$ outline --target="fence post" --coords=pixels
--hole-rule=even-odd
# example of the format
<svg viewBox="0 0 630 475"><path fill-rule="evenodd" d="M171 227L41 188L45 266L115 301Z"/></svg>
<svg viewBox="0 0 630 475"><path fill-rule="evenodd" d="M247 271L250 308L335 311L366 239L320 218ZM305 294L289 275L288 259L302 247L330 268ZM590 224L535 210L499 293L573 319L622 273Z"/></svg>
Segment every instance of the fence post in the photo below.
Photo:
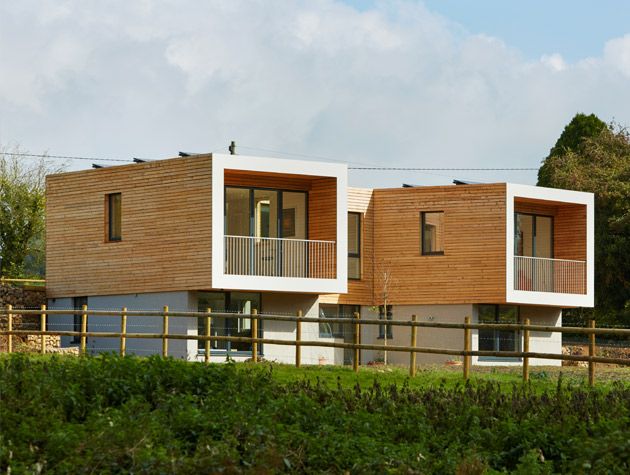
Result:
<svg viewBox="0 0 630 475"><path fill-rule="evenodd" d="M169 308L166 304L163 308L163 324L162 347L162 355L165 359L168 355L168 329L169 319L168 314Z"/></svg>
<svg viewBox="0 0 630 475"><path fill-rule="evenodd" d="M526 318L524 322L525 326L523 333L523 351L528 354L530 350L530 332L529 328L530 324L530 319ZM523 381L528 383L529 379L529 357L524 355L523 360Z"/></svg>
<svg viewBox="0 0 630 475"><path fill-rule="evenodd" d="M46 305L41 305L41 333L46 331ZM41 338L41 354L45 354L46 350L46 344L45 335L42 333Z"/></svg>
<svg viewBox="0 0 630 475"><path fill-rule="evenodd" d="M8 304L7 307L8 329L10 333L13 329L13 324L12 305ZM13 335L9 333L7 343L7 349L9 354L12 353L13 347Z"/></svg>
<svg viewBox="0 0 630 475"><path fill-rule="evenodd" d="M355 322L354 327L353 343L354 345L353 368L353 372L358 372L359 368L359 364L360 352L359 348L357 346L360 342L360 326L359 319L360 321L360 316L359 312L355 312L354 315Z"/></svg>
<svg viewBox="0 0 630 475"><path fill-rule="evenodd" d="M211 308L207 308L206 311L207 315L205 318L205 335L207 338L204 345L205 351L204 360L207 365L210 361L211 342L209 338L211 334Z"/></svg>
<svg viewBox="0 0 630 475"><path fill-rule="evenodd" d="M296 339L295 360L295 364L297 368L301 367L301 344L300 346L301 338L301 323L300 319L302 318L302 310L299 310L297 314L296 329Z"/></svg>
<svg viewBox="0 0 630 475"><path fill-rule="evenodd" d="M87 320L87 309L88 309L87 305L82 305L81 324L80 350L81 356L86 354Z"/></svg>
<svg viewBox="0 0 630 475"><path fill-rule="evenodd" d="M126 352L126 343L127 321L127 308L123 306L121 316L121 325L120 348L120 356L125 356Z"/></svg>
<svg viewBox="0 0 630 475"><path fill-rule="evenodd" d="M411 350L410 355L410 362L409 373L410 377L414 377L416 373L416 352ZM417 327L412 325L411 330L411 337L410 346L415 349L417 341ZM417 315L413 314L412 317L412 322L415 323L417 322Z"/></svg>
<svg viewBox="0 0 630 475"><path fill-rule="evenodd" d="M471 322L470 315L465 317L464 340L464 351L463 370L463 374L465 381L469 378L471 358L469 354L471 350L471 332L468 326Z"/></svg>
<svg viewBox="0 0 630 475"><path fill-rule="evenodd" d="M588 365L589 379L589 386L593 387L595 379L595 364L593 361L589 361ZM591 332L589 335L589 357L594 357L596 352L595 339L595 334ZM596 326L595 320L591 319L589 322L589 328L594 329Z"/></svg>
<svg viewBox="0 0 630 475"><path fill-rule="evenodd" d="M258 337L258 310L253 308L252 313L251 326L252 336L254 339ZM255 364L258 359L258 343L252 340L252 359Z"/></svg>

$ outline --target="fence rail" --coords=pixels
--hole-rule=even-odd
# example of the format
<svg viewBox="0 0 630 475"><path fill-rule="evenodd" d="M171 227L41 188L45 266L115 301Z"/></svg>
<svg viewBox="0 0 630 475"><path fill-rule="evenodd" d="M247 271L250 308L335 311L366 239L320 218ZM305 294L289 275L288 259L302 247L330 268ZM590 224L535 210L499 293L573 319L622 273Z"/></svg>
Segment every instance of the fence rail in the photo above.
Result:
<svg viewBox="0 0 630 475"><path fill-rule="evenodd" d="M585 261L568 260L522 256L514 256L514 290L560 293L577 294L586 294L586 265Z"/></svg>
<svg viewBox="0 0 630 475"><path fill-rule="evenodd" d="M12 278L0 277L0 284L10 284L24 286L44 286L46 282L44 279L22 279Z"/></svg>
<svg viewBox="0 0 630 475"><path fill-rule="evenodd" d="M8 336L8 353L13 351L12 336L71 336L80 338L80 354L86 354L86 337L114 338L120 340L120 354L125 356L127 339L162 339L162 356L168 357L168 340L194 340L204 342L206 363L210 358L210 343L214 341L248 343L252 345L252 360L257 361L259 344L296 346L296 367L301 365L301 347L337 348L353 350L353 370L359 371L359 350L374 350L409 353L410 360L409 369L411 376L415 375L417 353L457 356L463 357L463 377L468 379L471 369L471 357L495 357L522 358L523 378L526 382L529 378L529 360L533 358L553 360L584 362L588 363L589 384L594 384L596 363L630 366L630 359L596 356L596 336L621 336L630 338L630 329L596 328L595 321L591 320L588 327L559 327L543 325L532 325L527 318L524 323L510 324L483 324L470 322L470 317L466 317L464 323L419 322L414 314L410 321L388 320L386 324L395 327L411 327L410 346L399 345L369 344L359 342L361 325L383 325L385 321L378 319L361 319L356 312L353 318L327 318L303 317L301 311L294 316L258 313L255 309L251 314L238 314L212 311L198 312L171 311L166 306L162 310L134 311L123 308L118 311L88 309L86 305L81 309L47 309L44 305L39 309L20 309L9 306L0 309L0 316L7 319L6 330L0 330L0 335ZM533 352L529 351L531 332L546 332L584 334L589 338L589 355L573 355ZM503 330L523 332L523 351L505 351L471 350L471 330ZM324 323L350 324L353 329L353 342L303 340L301 329L302 323ZM451 329L464 330L463 349L420 347L416 345L418 330L424 328ZM228 318L251 319L252 336L211 335L212 318ZM296 326L295 340L259 337L257 329L259 321L273 321L294 322ZM199 318L204 320L204 334L193 335L169 333L169 320L171 318ZM127 319L134 316L162 318L162 333L131 333L127 331ZM47 318L56 315L76 315L80 317L80 331L59 331L46 329ZM120 317L120 332L87 331L87 321L89 316ZM40 330L17 330L12 327L15 315L39 317ZM40 353L46 353L45 339L42 338Z"/></svg>
<svg viewBox="0 0 630 475"><path fill-rule="evenodd" d="M226 274L259 276L332 279L336 277L336 241L308 240L264 237L234 236L229 235L224 237L225 253L225 266L224 270Z"/></svg>

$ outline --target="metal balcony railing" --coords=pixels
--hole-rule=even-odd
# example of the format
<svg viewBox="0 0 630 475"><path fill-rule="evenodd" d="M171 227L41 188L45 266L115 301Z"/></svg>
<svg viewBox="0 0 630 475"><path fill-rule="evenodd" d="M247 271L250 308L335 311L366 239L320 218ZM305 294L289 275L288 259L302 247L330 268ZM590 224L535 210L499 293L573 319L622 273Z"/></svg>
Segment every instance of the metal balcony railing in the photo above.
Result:
<svg viewBox="0 0 630 475"><path fill-rule="evenodd" d="M225 263L224 270L225 274L254 276L332 279L336 278L336 241L308 240L261 237L237 236L228 235L224 237L225 255Z"/></svg>
<svg viewBox="0 0 630 475"><path fill-rule="evenodd" d="M586 261L519 256L514 256L514 290L575 294L586 294Z"/></svg>

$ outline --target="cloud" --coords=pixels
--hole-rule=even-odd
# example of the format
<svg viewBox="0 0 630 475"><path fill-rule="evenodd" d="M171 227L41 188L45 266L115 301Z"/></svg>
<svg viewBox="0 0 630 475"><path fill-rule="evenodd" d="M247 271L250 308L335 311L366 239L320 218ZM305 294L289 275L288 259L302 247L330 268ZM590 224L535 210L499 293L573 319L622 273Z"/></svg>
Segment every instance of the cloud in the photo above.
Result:
<svg viewBox="0 0 630 475"><path fill-rule="evenodd" d="M630 35L607 42L601 56L568 63L556 52L531 60L500 39L469 31L415 2L381 2L361 12L337 0L203 2L164 0L96 3L68 0L61 2L5 2L0 5L0 54L6 74L0 75L0 141L16 141L33 151L48 149L57 153L125 157L165 157L179 150L206 151L225 147L234 138L243 153L260 153L245 146L323 156L372 165L423 166L536 166L575 112L594 112L604 118L630 123L628 110L619 106L630 102ZM353 173L351 182L366 185L397 185L409 175ZM463 178L532 182L534 175L467 174ZM424 174L410 180L424 183L448 182L449 177Z"/></svg>

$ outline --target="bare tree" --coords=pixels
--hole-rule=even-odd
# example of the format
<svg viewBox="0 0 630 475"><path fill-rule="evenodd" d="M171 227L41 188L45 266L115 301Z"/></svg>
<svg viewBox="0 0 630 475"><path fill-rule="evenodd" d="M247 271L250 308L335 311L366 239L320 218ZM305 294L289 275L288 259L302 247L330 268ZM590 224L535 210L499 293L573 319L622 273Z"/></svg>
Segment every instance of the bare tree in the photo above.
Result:
<svg viewBox="0 0 630 475"><path fill-rule="evenodd" d="M374 273L376 297L377 303L383 307L384 330L383 335L385 348L387 348L389 332L391 328L387 323L388 317L388 312L390 297L390 293L396 282L393 272L393 267L391 261L380 260L374 264ZM388 361L388 352L384 348L383 355L384 364L387 365Z"/></svg>

